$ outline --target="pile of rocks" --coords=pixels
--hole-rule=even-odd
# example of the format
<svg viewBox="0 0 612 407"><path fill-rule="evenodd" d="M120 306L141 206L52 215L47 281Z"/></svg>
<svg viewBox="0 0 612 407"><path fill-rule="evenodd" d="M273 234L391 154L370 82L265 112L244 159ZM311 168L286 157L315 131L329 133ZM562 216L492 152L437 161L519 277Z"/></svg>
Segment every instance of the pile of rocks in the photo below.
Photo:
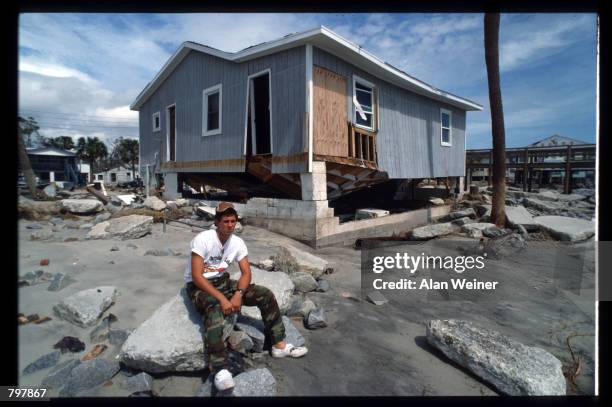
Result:
<svg viewBox="0 0 612 407"><path fill-rule="evenodd" d="M506 198L506 229L502 229L490 222L492 204L483 203L485 199L474 200L474 196L484 197L491 193L490 189L485 188L477 194L471 194L461 202L463 209L456 210L441 218L435 223L415 228L410 232L410 240L427 240L453 234L462 234L474 238L480 239L484 237L494 239L517 232L523 239L530 239L529 233L539 233L543 231L554 239L572 242L577 242L589 239L594 235L594 223L592 219L595 207L592 200L591 190L576 190L574 194L564 195L555 191L525 192L508 188Z"/></svg>

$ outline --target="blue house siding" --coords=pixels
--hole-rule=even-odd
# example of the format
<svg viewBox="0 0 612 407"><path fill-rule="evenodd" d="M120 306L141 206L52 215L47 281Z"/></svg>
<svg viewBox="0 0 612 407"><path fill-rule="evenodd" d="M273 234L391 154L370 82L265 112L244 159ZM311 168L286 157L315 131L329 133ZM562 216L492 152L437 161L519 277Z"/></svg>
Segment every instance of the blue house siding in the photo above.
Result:
<svg viewBox="0 0 612 407"><path fill-rule="evenodd" d="M303 129L303 120L305 108L305 55L304 46L288 50L242 63L236 63L192 50L140 109L140 121L141 165L155 164L155 153L160 152L161 163L167 162L166 107L176 103L176 157L177 167L167 171L210 172L245 172L244 147L247 79L250 75L267 69L271 69L272 126L273 156L288 156L304 152ZM202 120L203 90L222 83L222 134L202 136ZM299 166L281 165L272 167L274 172L298 172L304 170ZM161 131L152 132L152 114L160 112ZM202 167L188 167L182 162L210 162Z"/></svg>
<svg viewBox="0 0 612 407"><path fill-rule="evenodd" d="M355 74L377 86L379 97L379 129L377 137L378 167L388 173L389 178L414 178L460 176L464 176L465 156L465 111L453 107L406 90L381 80L321 49L314 47L313 54L313 64L347 77L347 104L352 98L352 79ZM452 111L452 147L442 146L440 142L440 107Z"/></svg>

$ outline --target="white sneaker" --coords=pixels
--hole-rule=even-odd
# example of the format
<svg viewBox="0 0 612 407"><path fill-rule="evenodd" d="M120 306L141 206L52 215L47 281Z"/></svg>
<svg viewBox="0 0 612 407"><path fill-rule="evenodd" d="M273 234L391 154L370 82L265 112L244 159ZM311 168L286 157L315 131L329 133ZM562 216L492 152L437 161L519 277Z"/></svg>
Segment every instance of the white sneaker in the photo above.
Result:
<svg viewBox="0 0 612 407"><path fill-rule="evenodd" d="M304 356L308 351L307 347L301 346L297 347L289 343L287 343L283 349L279 349L273 346L272 347L272 357L277 358L283 358L288 356L294 358L298 358Z"/></svg>
<svg viewBox="0 0 612 407"><path fill-rule="evenodd" d="M214 379L214 383L217 390L222 391L230 389L235 387L235 383L231 373L226 369L222 369L215 375Z"/></svg>

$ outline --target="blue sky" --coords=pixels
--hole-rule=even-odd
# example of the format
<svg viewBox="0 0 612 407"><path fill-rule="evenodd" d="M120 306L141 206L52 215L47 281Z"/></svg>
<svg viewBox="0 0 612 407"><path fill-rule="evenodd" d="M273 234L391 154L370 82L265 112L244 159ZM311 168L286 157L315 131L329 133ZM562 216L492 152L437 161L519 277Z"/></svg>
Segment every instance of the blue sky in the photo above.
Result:
<svg viewBox="0 0 612 407"><path fill-rule="evenodd" d="M41 125L41 135L97 136L109 143L116 137L138 137L138 113L129 110L129 106L182 42L189 40L231 52L265 41L324 25L403 71L438 88L474 101L484 106L483 112L469 112L467 123L467 148L488 148L491 144L491 131L486 70L484 55L482 14L250 14L21 14L19 22L19 115L35 117ZM502 14L500 33L500 65L507 147L520 147L554 134L595 142L596 66L596 14Z"/></svg>

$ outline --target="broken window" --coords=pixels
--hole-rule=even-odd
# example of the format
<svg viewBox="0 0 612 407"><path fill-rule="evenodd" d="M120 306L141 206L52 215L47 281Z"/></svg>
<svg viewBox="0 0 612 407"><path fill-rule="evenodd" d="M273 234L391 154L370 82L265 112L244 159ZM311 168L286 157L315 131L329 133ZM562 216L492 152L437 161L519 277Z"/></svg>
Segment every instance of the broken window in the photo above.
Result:
<svg viewBox="0 0 612 407"><path fill-rule="evenodd" d="M116 174L117 173L112 173L110 174L111 176L111 182L116 182L117 179Z"/></svg>
<svg viewBox="0 0 612 407"><path fill-rule="evenodd" d="M445 109L440 109L441 136L441 145L446 146L452 146L451 138L452 134L451 132L452 112Z"/></svg>
<svg viewBox="0 0 612 407"><path fill-rule="evenodd" d="M157 112L153 114L153 131L158 131L161 129L160 120L160 112Z"/></svg>
<svg viewBox="0 0 612 407"><path fill-rule="evenodd" d="M372 84L354 75L353 80L353 104L354 108L353 115L354 122L356 126L372 131L376 131L376 103L375 86Z"/></svg>
<svg viewBox="0 0 612 407"><path fill-rule="evenodd" d="M222 84L203 90L203 135L205 136L217 134L221 134L222 114Z"/></svg>
<svg viewBox="0 0 612 407"><path fill-rule="evenodd" d="M102 181L103 179L103 174L98 174L97 176L97 180Z"/></svg>

